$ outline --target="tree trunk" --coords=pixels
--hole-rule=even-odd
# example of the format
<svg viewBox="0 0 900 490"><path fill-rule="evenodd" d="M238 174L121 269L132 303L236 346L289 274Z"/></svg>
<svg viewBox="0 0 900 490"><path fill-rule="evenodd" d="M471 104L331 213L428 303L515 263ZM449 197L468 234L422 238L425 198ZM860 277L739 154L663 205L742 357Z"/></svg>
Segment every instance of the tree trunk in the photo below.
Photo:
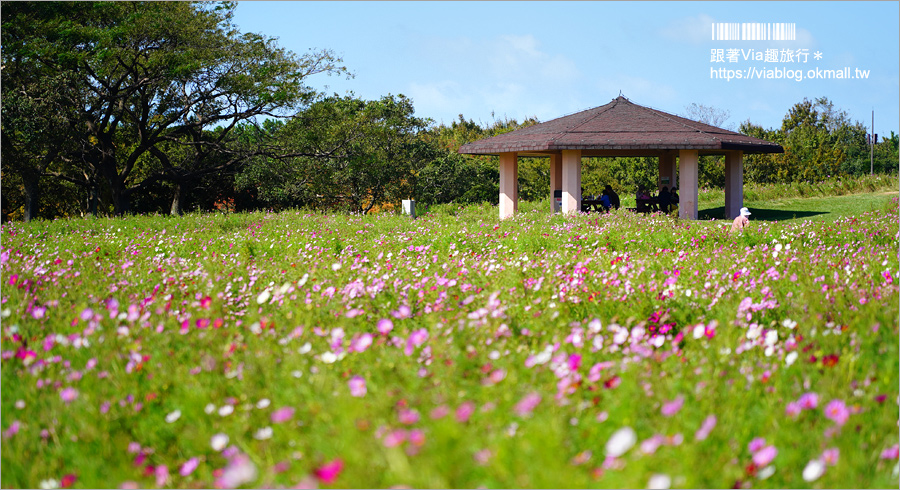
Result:
<svg viewBox="0 0 900 490"><path fill-rule="evenodd" d="M130 204L130 194L124 183L125 182L111 182L111 186L114 210L114 214L117 216L124 216L130 213L131 209Z"/></svg>
<svg viewBox="0 0 900 490"><path fill-rule="evenodd" d="M87 191L88 191L87 204L87 208L89 213L95 217L99 217L99 193L98 186L94 181L88 184Z"/></svg>
<svg viewBox="0 0 900 490"><path fill-rule="evenodd" d="M24 207L24 221L28 222L37 217L40 196L39 179L35 176L23 175L25 200Z"/></svg>
<svg viewBox="0 0 900 490"><path fill-rule="evenodd" d="M177 181L175 184L175 189L172 203L171 207L170 214L174 216L180 216L184 214L182 209L185 190L186 184L181 181Z"/></svg>

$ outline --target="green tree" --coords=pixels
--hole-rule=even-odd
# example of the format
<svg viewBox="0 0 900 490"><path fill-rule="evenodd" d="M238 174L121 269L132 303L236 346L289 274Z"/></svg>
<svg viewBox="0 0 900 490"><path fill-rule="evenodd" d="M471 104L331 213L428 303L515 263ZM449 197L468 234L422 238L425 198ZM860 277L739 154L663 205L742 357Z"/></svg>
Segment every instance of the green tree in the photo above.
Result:
<svg viewBox="0 0 900 490"><path fill-rule="evenodd" d="M347 73L330 51L312 51L300 57L277 46L273 40L257 34L241 34L231 22L235 3L165 2L104 2L50 3L40 6L32 2L3 9L4 63L6 58L7 27L17 25L13 46L21 47L29 64L43 71L67 73L76 89L64 93L68 106L78 109L72 124L77 130L84 150L81 160L89 169L88 173L102 176L109 189L115 214L124 214L130 211L130 196L162 178L171 180L177 188L172 210L176 212L184 184L201 173L222 170L220 162L206 168L210 153L223 150L228 133L239 123L261 116L286 116L311 101L317 93L304 84L307 78L317 73ZM163 144L183 146L191 156L174 161L163 151ZM140 171L150 160L145 155L154 154L161 166L161 174ZM209 131L218 128L215 137Z"/></svg>
<svg viewBox="0 0 900 490"><path fill-rule="evenodd" d="M745 176L748 181L759 183L788 182L808 180L814 181L830 176L859 174L861 169L861 160L867 153L865 126L858 122L852 122L847 113L834 107L833 102L824 97L813 100L805 99L791 107L784 119L780 128L766 130L747 121L741 125L741 133L782 144L785 150L783 154L748 155L745 160Z"/></svg>
<svg viewBox="0 0 900 490"><path fill-rule="evenodd" d="M238 184L244 189L260 184L260 196L279 205L303 205L345 209L359 213L368 213L378 206L413 197L418 170L435 157L434 148L420 137L429 121L415 117L413 103L403 95L389 95L374 101L365 101L349 95L344 97L333 96L319 100L284 124L272 129L273 141L242 173Z"/></svg>

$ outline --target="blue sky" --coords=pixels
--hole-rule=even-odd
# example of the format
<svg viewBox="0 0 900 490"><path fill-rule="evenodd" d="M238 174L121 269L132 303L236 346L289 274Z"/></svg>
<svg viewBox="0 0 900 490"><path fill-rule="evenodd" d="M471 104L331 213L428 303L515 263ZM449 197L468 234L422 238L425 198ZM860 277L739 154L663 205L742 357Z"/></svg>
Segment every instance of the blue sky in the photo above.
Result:
<svg viewBox="0 0 900 490"><path fill-rule="evenodd" d="M417 115L448 124L460 115L483 124L505 117L521 120L532 115L543 121L607 103L621 92L633 102L681 115L692 102L731 112L724 126L734 129L746 119L765 128L778 127L790 107L804 98L826 97L868 127L874 108L876 134L900 133L900 2L842 2L820 1L788 2L415 2L269 2L243 1L238 4L234 21L243 32L255 32L278 38L278 44L297 53L326 48L336 52L356 77L350 80L320 75L308 79L311 86L332 93L352 93L367 100L390 94L404 94L413 100ZM712 23L795 23L796 41L712 40ZM847 66L854 77L858 70L868 70L868 78L822 79L826 70L842 70ZM781 62L785 50L805 52L805 61ZM754 54L777 50L779 61L753 60ZM711 61L712 49L723 49L724 62ZM740 71L745 78L725 80L729 70ZM741 50L735 62L726 55L733 49Z"/></svg>

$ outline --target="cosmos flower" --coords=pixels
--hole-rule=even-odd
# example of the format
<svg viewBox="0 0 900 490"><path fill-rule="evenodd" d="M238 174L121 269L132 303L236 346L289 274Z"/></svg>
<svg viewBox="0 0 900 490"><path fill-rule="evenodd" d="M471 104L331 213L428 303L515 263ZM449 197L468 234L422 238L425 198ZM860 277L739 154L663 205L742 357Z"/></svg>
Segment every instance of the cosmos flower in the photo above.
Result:
<svg viewBox="0 0 900 490"><path fill-rule="evenodd" d="M367 394L367 390L366 383L365 379L359 376L354 376L348 381L348 385L350 390L351 396L356 397L362 397Z"/></svg>
<svg viewBox="0 0 900 490"><path fill-rule="evenodd" d="M838 399L835 399L828 403L824 409L826 417L834 422L839 426L843 426L849 417L849 411L843 401Z"/></svg>
<svg viewBox="0 0 900 490"><path fill-rule="evenodd" d="M617 458L624 454L636 444L637 438L635 431L630 427L626 426L626 427L621 428L612 435L605 445L605 451L607 456Z"/></svg>

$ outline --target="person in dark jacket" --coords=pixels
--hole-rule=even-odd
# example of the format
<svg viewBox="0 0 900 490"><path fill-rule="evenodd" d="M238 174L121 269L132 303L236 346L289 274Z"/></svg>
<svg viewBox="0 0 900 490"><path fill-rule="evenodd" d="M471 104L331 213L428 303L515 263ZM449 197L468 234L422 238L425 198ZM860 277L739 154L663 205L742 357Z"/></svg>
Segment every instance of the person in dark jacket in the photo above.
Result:
<svg viewBox="0 0 900 490"><path fill-rule="evenodd" d="M620 205L620 199L617 193L612 189L611 185L607 184L605 190L609 196L611 206L615 209L619 209Z"/></svg>
<svg viewBox="0 0 900 490"><path fill-rule="evenodd" d="M658 198L659 210L667 214L670 210L671 199L671 195L669 191L667 186L663 186L659 193Z"/></svg>

